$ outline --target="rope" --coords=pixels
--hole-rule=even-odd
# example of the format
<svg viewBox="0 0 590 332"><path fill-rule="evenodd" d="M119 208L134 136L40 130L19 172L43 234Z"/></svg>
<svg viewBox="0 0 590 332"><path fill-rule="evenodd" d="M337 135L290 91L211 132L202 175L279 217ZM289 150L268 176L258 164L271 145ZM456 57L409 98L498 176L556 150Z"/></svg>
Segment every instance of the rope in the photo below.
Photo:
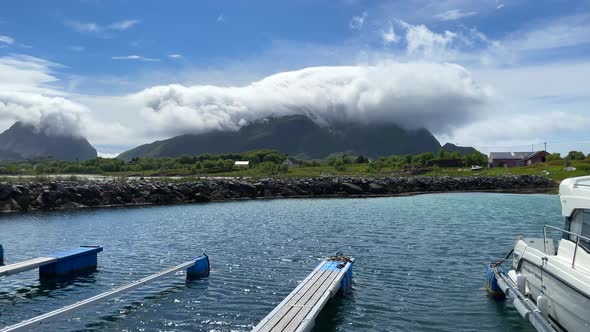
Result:
<svg viewBox="0 0 590 332"><path fill-rule="evenodd" d="M351 257L344 256L344 254L340 251L339 251L333 256L331 256L326 259L329 261L334 261L341 262L341 264L339 264L338 263L337 268L341 269L342 268L349 262L351 262Z"/></svg>
<svg viewBox="0 0 590 332"><path fill-rule="evenodd" d="M491 265L493 267L500 267L504 261L506 261L514 251L515 249L516 243L519 241L517 240L514 244L512 248L508 254L507 254L505 258L503 258L496 262L492 262Z"/></svg>

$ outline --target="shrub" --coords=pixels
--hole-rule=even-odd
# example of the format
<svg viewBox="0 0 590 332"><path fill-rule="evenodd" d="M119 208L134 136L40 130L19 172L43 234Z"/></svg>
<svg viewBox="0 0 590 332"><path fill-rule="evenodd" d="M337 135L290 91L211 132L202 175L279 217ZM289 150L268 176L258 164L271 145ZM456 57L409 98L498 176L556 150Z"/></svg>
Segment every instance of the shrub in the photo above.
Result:
<svg viewBox="0 0 590 332"><path fill-rule="evenodd" d="M341 172L346 171L346 164L341 160L343 159L339 159L334 162L334 167L336 171L340 171Z"/></svg>

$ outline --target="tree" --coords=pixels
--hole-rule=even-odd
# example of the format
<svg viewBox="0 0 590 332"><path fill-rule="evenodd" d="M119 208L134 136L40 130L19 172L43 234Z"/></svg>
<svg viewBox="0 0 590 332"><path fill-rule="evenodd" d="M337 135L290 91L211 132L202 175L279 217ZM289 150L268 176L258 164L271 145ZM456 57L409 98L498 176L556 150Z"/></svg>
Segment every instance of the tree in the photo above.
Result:
<svg viewBox="0 0 590 332"><path fill-rule="evenodd" d="M585 155L580 151L570 151L567 156L570 160L583 160L585 159Z"/></svg>
<svg viewBox="0 0 590 332"><path fill-rule="evenodd" d="M479 152L473 152L475 153L467 154L463 157L464 161L467 166L478 165L485 165L489 162L487 156Z"/></svg>
<svg viewBox="0 0 590 332"><path fill-rule="evenodd" d="M275 152L271 152L263 157L262 160L264 162L274 162L275 164L279 164L283 162L286 159L284 155Z"/></svg>
<svg viewBox="0 0 590 332"><path fill-rule="evenodd" d="M423 166L425 166L428 162L428 161L432 160L436 158L433 152L427 152L425 153L419 154L414 156L413 159L413 163L419 164Z"/></svg>
<svg viewBox="0 0 590 332"><path fill-rule="evenodd" d="M177 158L177 159L179 163L184 165L193 164L195 160L194 159L193 157L186 155L181 155L181 156Z"/></svg>
<svg viewBox="0 0 590 332"><path fill-rule="evenodd" d="M342 171L340 172L346 171L346 165L342 159L335 160L334 167L336 171Z"/></svg>
<svg viewBox="0 0 590 332"><path fill-rule="evenodd" d="M569 157L565 157L563 160L564 164L564 167L570 167L571 165L571 159L570 161Z"/></svg>
<svg viewBox="0 0 590 332"><path fill-rule="evenodd" d="M367 158L363 156L358 156L355 161L356 164L364 164L369 162L368 158Z"/></svg>
<svg viewBox="0 0 590 332"><path fill-rule="evenodd" d="M546 160L548 161L552 161L561 160L561 156L560 153L551 153L551 154L547 156Z"/></svg>
<svg viewBox="0 0 590 332"><path fill-rule="evenodd" d="M255 167L260 169L262 173L269 174L275 174L277 170L277 166L275 163L271 162L263 162L259 164Z"/></svg>

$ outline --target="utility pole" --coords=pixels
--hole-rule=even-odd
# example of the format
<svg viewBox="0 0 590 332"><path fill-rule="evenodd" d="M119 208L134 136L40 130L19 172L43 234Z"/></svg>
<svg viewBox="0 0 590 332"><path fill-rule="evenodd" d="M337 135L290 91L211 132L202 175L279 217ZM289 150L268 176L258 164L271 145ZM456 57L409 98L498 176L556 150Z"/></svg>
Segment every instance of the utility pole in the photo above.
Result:
<svg viewBox="0 0 590 332"><path fill-rule="evenodd" d="M531 144L531 151L534 152L534 144Z"/></svg>
<svg viewBox="0 0 590 332"><path fill-rule="evenodd" d="M544 150L546 153L547 149L547 142L544 142Z"/></svg>

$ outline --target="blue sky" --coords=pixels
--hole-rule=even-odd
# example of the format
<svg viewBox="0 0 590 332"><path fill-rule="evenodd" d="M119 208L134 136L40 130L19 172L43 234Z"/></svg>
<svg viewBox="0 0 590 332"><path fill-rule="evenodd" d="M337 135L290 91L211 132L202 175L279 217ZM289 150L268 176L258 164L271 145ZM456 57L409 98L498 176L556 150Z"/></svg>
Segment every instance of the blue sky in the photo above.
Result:
<svg viewBox="0 0 590 332"><path fill-rule="evenodd" d="M0 127L4 130L17 119L44 127L52 126L54 132L84 135L106 156L134 146L178 134L219 129L236 129L247 122L276 113L300 112L302 108L318 105L318 117L330 123L335 105L346 109L345 118L351 121L395 121L411 127L428 127L442 142L451 141L478 147L483 151L529 149L530 145L547 141L549 150L564 152L574 148L590 154L590 58L590 1L468 1L462 0L358 1L352 0L310 1L58 1L4 0L0 14ZM269 99L269 93L283 98Z"/></svg>

